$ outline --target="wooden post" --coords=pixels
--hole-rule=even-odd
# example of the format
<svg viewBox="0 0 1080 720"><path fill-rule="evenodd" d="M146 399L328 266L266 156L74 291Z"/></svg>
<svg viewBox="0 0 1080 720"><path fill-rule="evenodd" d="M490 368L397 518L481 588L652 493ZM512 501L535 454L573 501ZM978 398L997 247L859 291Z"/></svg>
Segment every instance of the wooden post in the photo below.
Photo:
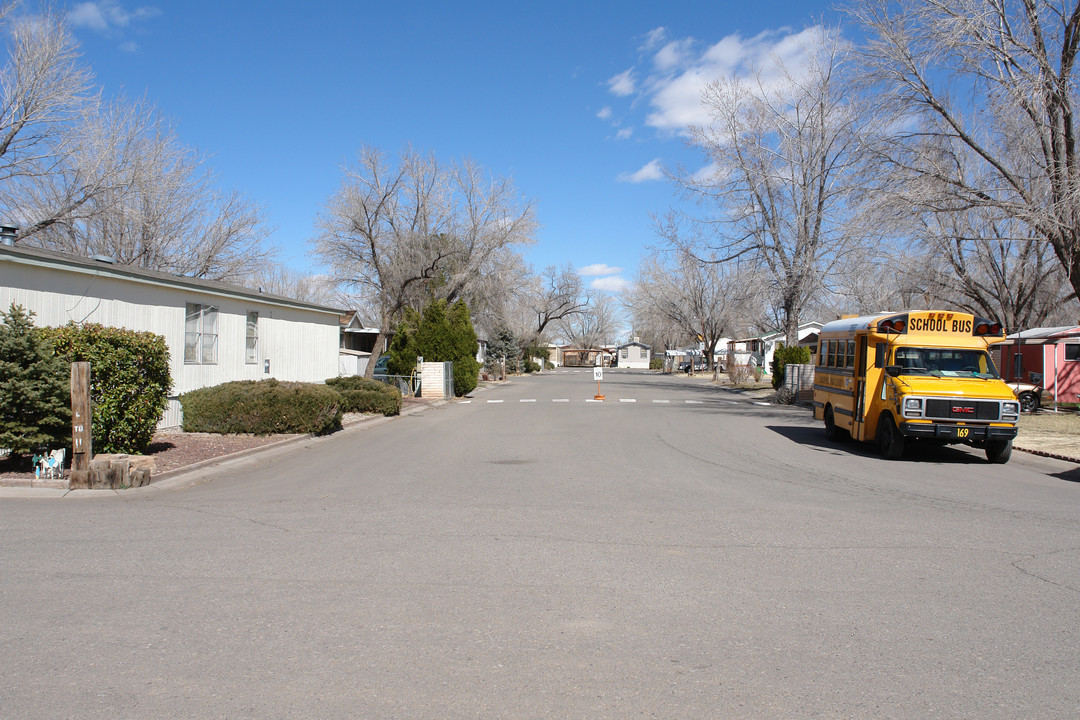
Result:
<svg viewBox="0 0 1080 720"><path fill-rule="evenodd" d="M92 447L92 431L90 393L90 362L73 362L71 368L72 437L73 447L71 469L71 487L80 487L84 485L93 454Z"/></svg>

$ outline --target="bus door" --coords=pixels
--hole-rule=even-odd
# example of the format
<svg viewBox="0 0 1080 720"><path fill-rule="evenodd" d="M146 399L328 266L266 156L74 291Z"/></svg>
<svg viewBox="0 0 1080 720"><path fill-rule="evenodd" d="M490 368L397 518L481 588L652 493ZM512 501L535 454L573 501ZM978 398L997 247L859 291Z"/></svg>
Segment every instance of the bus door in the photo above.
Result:
<svg viewBox="0 0 1080 720"><path fill-rule="evenodd" d="M852 438L861 440L863 436L863 423L865 419L866 403L866 378L868 362L868 346L867 335L863 334L856 339L857 347L854 372L854 396L851 432Z"/></svg>

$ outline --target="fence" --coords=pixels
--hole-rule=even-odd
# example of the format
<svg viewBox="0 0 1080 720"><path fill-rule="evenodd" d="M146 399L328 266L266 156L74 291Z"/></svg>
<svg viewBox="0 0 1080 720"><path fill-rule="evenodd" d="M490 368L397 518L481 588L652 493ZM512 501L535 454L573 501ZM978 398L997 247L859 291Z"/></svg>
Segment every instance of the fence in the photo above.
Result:
<svg viewBox="0 0 1080 720"><path fill-rule="evenodd" d="M787 364L785 368L784 388L789 392L795 404L805 404L813 401L814 364Z"/></svg>

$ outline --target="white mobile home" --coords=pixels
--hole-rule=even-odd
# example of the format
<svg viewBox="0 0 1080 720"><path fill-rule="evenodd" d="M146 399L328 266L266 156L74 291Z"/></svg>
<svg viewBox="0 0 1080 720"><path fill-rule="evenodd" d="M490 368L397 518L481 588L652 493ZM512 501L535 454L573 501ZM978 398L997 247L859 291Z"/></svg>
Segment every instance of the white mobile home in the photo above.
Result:
<svg viewBox="0 0 1080 720"><path fill-rule="evenodd" d="M118 265L105 259L90 259L28 247L0 245L0 307L5 311L14 303L34 313L34 323L39 326L59 326L70 322L93 323L161 334L169 347L173 390L162 426L177 426L181 420L177 396L187 391L235 380L276 378L280 380L320 382L339 374L339 320L340 310L251 290L231 284L178 276L167 273Z"/></svg>
<svg viewBox="0 0 1080 720"><path fill-rule="evenodd" d="M636 338L631 342L621 345L617 349L617 365L621 368L648 369L650 365L651 353L651 346L643 344Z"/></svg>

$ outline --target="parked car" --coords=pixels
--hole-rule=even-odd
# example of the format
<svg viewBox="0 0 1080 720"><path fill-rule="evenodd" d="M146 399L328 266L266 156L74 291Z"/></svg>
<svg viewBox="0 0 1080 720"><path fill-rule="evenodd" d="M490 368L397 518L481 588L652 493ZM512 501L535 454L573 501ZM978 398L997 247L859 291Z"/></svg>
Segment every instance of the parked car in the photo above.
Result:
<svg viewBox="0 0 1080 720"><path fill-rule="evenodd" d="M1038 410L1041 405L1041 394L1043 389L1037 384L1029 383L1018 381L1008 381L1007 383L1013 390L1020 403L1022 412L1034 412ZM1032 375L1037 382L1041 382L1041 376Z"/></svg>
<svg viewBox="0 0 1080 720"><path fill-rule="evenodd" d="M373 373L373 379L383 382L389 382L387 366L389 355L382 355L377 359Z"/></svg>
<svg viewBox="0 0 1080 720"><path fill-rule="evenodd" d="M685 361L679 365L679 372L690 372L691 363L695 372L700 372L707 369L707 361L703 358L702 358L691 361Z"/></svg>

